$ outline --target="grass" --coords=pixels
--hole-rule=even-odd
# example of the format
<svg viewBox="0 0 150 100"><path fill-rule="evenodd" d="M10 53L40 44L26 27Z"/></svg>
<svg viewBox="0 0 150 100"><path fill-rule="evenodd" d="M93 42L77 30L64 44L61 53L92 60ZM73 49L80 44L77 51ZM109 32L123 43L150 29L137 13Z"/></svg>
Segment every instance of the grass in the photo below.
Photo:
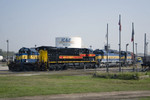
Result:
<svg viewBox="0 0 150 100"><path fill-rule="evenodd" d="M150 97L142 97L137 100L150 100Z"/></svg>
<svg viewBox="0 0 150 100"><path fill-rule="evenodd" d="M90 75L86 76L67 76L59 74L57 75L52 75L49 74L45 75L27 76L0 76L0 98L13 97L31 96L40 95L44 95L61 94L80 93L97 92L101 92L120 91L125 91L144 90L150 90L150 78L141 80L128 80L110 79L98 78L94 78Z"/></svg>

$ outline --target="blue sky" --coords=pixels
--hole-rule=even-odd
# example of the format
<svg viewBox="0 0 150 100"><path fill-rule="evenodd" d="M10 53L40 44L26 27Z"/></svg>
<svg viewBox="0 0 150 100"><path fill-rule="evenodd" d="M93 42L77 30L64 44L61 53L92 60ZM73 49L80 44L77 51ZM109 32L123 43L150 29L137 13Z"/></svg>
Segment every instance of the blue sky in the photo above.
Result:
<svg viewBox="0 0 150 100"><path fill-rule="evenodd" d="M105 39L106 31L107 22L109 25L109 43L112 49L119 50L118 43L119 45L119 28L118 24L119 18L119 14L121 14L121 19L122 29L121 33L122 41L121 45L122 50L125 50L125 45L129 42L128 50L132 52L131 32L132 34L132 22L134 22L135 36L135 41L138 45L138 52L144 52L144 33L147 33L147 41L150 42L150 34L149 36L150 30L150 8L149 3L150 5L150 0L0 0L0 48L6 51L6 40L8 39L10 43L10 48L9 46L10 51L16 51L22 47L34 47L34 45L40 46L44 45L55 46L55 37L74 36L78 36L82 38L83 44L85 47L89 47L91 44L93 49L97 49L98 48L102 49L104 46L106 38Z"/></svg>

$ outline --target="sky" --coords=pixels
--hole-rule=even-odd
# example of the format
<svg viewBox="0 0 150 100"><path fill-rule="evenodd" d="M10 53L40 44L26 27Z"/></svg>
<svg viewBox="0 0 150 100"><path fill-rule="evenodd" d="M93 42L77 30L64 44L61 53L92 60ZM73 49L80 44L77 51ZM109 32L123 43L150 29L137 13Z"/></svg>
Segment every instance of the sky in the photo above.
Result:
<svg viewBox="0 0 150 100"><path fill-rule="evenodd" d="M150 42L150 0L0 0L0 49L7 50L7 44L6 40L9 40L9 50L17 52L21 47L34 47L35 45L40 46L55 46L55 37L75 37L77 36L82 38L82 45L87 48L91 45L93 49L103 49L106 42L107 23L108 23L109 43L111 49L119 50L119 24L118 26L119 18L119 13L121 16L121 24L122 28L121 33L121 50L126 50L126 44L129 44L128 49L130 51L132 51L133 45L131 41L132 27L132 21L134 24L134 33L135 31L134 40L137 45L137 52L140 53L144 52L144 35L146 32L147 38L147 42ZM150 46L148 46L148 51L150 50Z"/></svg>

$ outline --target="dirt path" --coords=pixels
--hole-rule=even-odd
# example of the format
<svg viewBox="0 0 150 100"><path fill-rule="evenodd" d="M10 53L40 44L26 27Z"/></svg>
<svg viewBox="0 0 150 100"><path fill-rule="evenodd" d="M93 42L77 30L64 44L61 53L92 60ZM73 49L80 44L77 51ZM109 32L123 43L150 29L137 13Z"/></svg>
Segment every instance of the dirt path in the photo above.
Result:
<svg viewBox="0 0 150 100"><path fill-rule="evenodd" d="M49 95L45 96L36 96L26 97L10 98L1 98L0 100L139 100L139 98L144 97L149 97L150 99L150 91L121 91L119 92L109 92L93 93L88 93L72 94L67 94L53 95L47 96Z"/></svg>

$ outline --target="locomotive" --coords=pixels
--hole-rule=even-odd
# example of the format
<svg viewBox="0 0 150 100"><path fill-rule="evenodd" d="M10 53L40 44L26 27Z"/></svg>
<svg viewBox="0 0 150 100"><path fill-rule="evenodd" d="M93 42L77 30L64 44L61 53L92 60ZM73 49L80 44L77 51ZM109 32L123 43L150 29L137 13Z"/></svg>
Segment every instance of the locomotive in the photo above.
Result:
<svg viewBox="0 0 150 100"><path fill-rule="evenodd" d="M16 54L16 60L8 65L9 69L9 70L14 71L38 71L55 70L64 70L68 68L95 68L96 64L95 57L95 55L91 49L83 48L60 48L48 46L40 46L42 47L32 48L26 48L24 47L19 50L18 54Z"/></svg>
<svg viewBox="0 0 150 100"><path fill-rule="evenodd" d="M20 49L16 55L16 57L15 61L10 63L8 66L10 71L38 71L57 70L64 70L70 68L76 69L91 68L102 67L106 67L106 64L108 64L108 66L117 66L121 63L122 67L124 65L128 65L132 64L133 60L133 54L130 52L121 51L120 60L119 62L119 52L116 50L109 49L108 52L108 62L107 59L107 53L106 49L97 49L93 51L93 50L86 48L60 48L49 46L40 46L42 47L32 48L28 48L24 47Z"/></svg>
<svg viewBox="0 0 150 100"><path fill-rule="evenodd" d="M119 52L116 50L109 49L108 52L108 62L107 59L107 50L105 49L99 50L101 49L97 49L93 51L95 52L93 53L97 56L95 56L95 60L96 60L99 67L105 67L107 62L108 64L108 66L119 66L119 63L121 63L122 67L124 65L128 65L132 64L132 53L130 52L121 51L120 60L119 62Z"/></svg>
<svg viewBox="0 0 150 100"><path fill-rule="evenodd" d="M11 62L8 64L9 70L14 71L21 71L25 70L30 71L31 70L35 70L36 66L35 68L35 65L38 61L39 54L37 50L34 48L28 48L24 47L20 49L16 55L15 60L16 61Z"/></svg>

